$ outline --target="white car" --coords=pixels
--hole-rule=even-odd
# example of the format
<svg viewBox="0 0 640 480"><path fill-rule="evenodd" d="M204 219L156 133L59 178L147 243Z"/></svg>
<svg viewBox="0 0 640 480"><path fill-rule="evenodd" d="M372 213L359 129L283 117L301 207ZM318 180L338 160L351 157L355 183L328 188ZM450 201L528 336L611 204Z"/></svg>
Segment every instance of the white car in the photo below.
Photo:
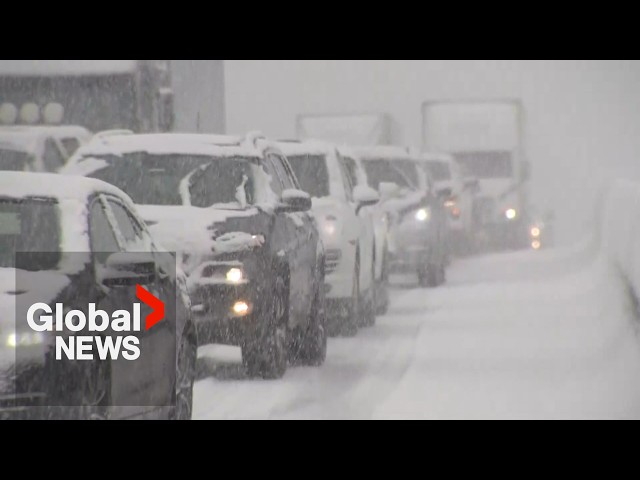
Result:
<svg viewBox="0 0 640 480"><path fill-rule="evenodd" d="M374 233L374 274L375 288L374 292L377 315L384 315L388 311L389 303L389 294L388 290L389 282L389 227L388 216L379 206L379 205L364 207L359 214L369 217ZM368 178L361 159L353 149L346 147L339 147L338 151L354 186L369 186Z"/></svg>
<svg viewBox="0 0 640 480"><path fill-rule="evenodd" d="M91 132L81 126L7 126L0 128L0 170L9 171L44 172L54 173L59 171L80 146L89 141L92 136Z"/></svg>
<svg viewBox="0 0 640 480"><path fill-rule="evenodd" d="M426 174L419 168L415 156L406 148L395 146L371 146L369 147L358 147L356 151L361 160L367 174L369 186L378 189L381 199L380 209L386 214L389 225L388 241L389 267L391 272L406 273L415 272L422 287L437 287L445 282L446 252L446 234L442 203L429 187Z"/></svg>
<svg viewBox="0 0 640 480"><path fill-rule="evenodd" d="M374 280L375 244L374 229L370 216L361 214L362 208L376 204L380 200L377 192L365 185L353 186L344 160L334 145L318 142L279 142L279 147L286 156L302 188L312 196L312 211L316 219L325 248L326 262L325 266L326 304L328 317L332 331L354 336L359 326L375 324L375 284Z"/></svg>

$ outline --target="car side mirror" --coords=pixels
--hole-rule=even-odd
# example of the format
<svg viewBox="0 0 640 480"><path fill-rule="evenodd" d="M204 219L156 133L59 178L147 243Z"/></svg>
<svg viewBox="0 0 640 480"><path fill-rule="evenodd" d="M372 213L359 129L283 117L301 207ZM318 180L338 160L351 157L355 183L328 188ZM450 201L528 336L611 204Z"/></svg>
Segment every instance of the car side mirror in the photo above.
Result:
<svg viewBox="0 0 640 480"><path fill-rule="evenodd" d="M299 212L305 212L310 210L312 206L312 201L310 195L306 192L295 189L288 189L283 192L280 205L278 205L277 210L279 212L286 212L290 213Z"/></svg>
<svg viewBox="0 0 640 480"><path fill-rule="evenodd" d="M110 287L131 286L139 284L147 284L155 281L156 273L156 265L155 260L150 253L117 252L110 255L106 260L104 265L97 268L97 272L98 281L105 286Z"/></svg>
<svg viewBox="0 0 640 480"><path fill-rule="evenodd" d="M353 193L353 197L356 204L356 215L364 207L376 205L380 200L380 195L375 190L368 186L364 185L359 185L354 188Z"/></svg>

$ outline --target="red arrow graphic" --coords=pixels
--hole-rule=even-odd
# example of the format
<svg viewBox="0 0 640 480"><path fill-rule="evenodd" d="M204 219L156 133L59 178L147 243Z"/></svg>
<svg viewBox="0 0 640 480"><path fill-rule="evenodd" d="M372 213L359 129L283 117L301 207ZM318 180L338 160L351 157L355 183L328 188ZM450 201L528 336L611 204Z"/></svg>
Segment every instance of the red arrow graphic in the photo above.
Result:
<svg viewBox="0 0 640 480"><path fill-rule="evenodd" d="M165 306L163 302L138 284L136 287L136 296L147 305L152 308L152 313L147 316L145 320L145 324L146 330L148 330L162 320L165 315Z"/></svg>

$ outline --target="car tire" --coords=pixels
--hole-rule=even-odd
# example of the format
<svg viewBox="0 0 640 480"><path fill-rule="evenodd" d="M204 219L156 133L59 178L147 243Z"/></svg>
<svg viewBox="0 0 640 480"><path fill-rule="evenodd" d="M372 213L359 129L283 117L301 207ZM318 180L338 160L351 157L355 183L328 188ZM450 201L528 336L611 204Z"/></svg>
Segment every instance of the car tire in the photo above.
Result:
<svg viewBox="0 0 640 480"><path fill-rule="evenodd" d="M367 297L367 299L362 303L361 322L362 327L371 327L375 325L376 321L376 310L375 289L376 288L372 287L371 292Z"/></svg>
<svg viewBox="0 0 640 480"><path fill-rule="evenodd" d="M62 409L58 407L37 409L34 418L41 419L56 419L105 420L109 418L109 406L111 399L111 377L110 364L106 361L96 360L89 362L77 362L73 367L69 368L67 362L54 362L48 362L51 367L47 379L48 384L46 388L51 399L51 405L70 405Z"/></svg>
<svg viewBox="0 0 640 480"><path fill-rule="evenodd" d="M358 333L358 325L360 321L361 309L360 282L360 262L359 253L356 256L356 262L354 268L352 294L349 307L347 310L342 327L342 336L353 337Z"/></svg>
<svg viewBox="0 0 640 480"><path fill-rule="evenodd" d="M191 420L193 409L193 390L196 374L197 352L197 346L195 341L189 337L185 337L179 350L178 355L176 377L176 406L171 411L170 420Z"/></svg>
<svg viewBox="0 0 640 480"><path fill-rule="evenodd" d="M283 275L279 275L274 282L273 294L263 299L264 307L256 312L258 325L255 331L249 335L242 346L242 361L250 377L260 377L264 379L278 379L283 377L286 371L288 362L287 327L288 291L287 284ZM260 318L261 314L265 318Z"/></svg>
<svg viewBox="0 0 640 480"><path fill-rule="evenodd" d="M375 297L376 315L384 315L388 312L389 304L389 297L388 286L389 282L388 263L388 257L385 250L383 260L381 277L380 281L376 283L376 295Z"/></svg>
<svg viewBox="0 0 640 480"><path fill-rule="evenodd" d="M434 288L438 286L438 273L439 267L433 264L425 264L419 268L417 273L419 286L423 288Z"/></svg>
<svg viewBox="0 0 640 480"><path fill-rule="evenodd" d="M312 307L310 317L310 322L307 330L302 337L298 355L299 360L303 365L310 366L321 366L324 362L326 358L327 346L327 339L325 305L323 291L323 281L317 288Z"/></svg>

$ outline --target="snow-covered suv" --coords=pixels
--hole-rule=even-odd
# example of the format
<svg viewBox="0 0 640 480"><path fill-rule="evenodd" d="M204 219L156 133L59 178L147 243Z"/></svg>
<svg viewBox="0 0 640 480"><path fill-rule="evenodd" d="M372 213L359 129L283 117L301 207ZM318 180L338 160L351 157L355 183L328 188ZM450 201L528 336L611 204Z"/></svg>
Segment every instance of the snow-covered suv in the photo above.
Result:
<svg viewBox="0 0 640 480"><path fill-rule="evenodd" d="M375 285L374 281L375 243L373 225L369 216L361 214L361 208L375 204L380 200L377 192L365 185L353 185L343 159L335 145L313 141L305 142L290 141L278 143L280 148L286 156L302 188L311 195L313 203L312 211L317 221L326 252L326 286L327 312L333 332L349 335L355 335L359 326L373 325L375 321Z"/></svg>
<svg viewBox="0 0 640 480"><path fill-rule="evenodd" d="M189 289L195 308L200 342L239 345L249 375L278 379L284 375L289 361L316 366L323 363L326 355L326 338L324 320L324 251L314 222L308 211L312 207L309 195L301 191L285 157L272 143L257 135L246 137L180 134L150 134L146 135L115 135L99 138L79 150L63 173L91 176L120 187L131 196L154 235L170 250L177 253L188 276Z"/></svg>

